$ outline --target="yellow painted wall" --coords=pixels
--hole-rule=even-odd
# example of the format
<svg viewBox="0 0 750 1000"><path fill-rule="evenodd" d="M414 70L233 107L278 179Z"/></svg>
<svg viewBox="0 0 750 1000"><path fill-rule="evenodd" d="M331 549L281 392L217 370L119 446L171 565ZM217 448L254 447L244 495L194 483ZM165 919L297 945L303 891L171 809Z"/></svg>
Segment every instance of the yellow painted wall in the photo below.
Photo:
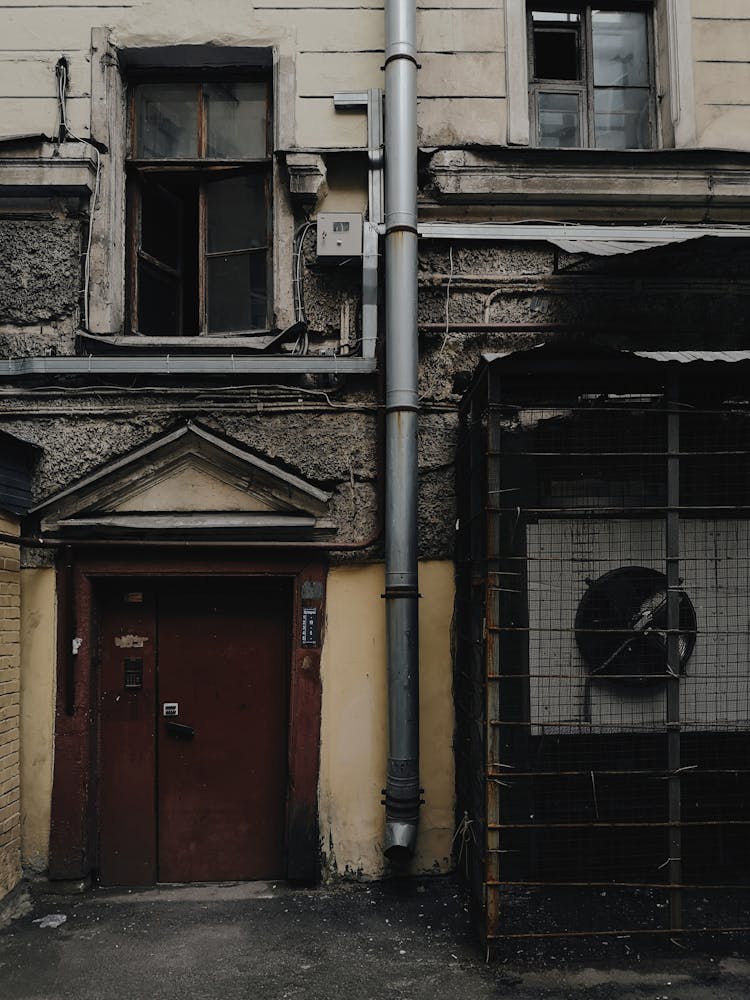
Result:
<svg viewBox="0 0 750 1000"><path fill-rule="evenodd" d="M322 663L323 689L319 802L323 847L330 868L341 874L382 875L387 868L382 852L384 835L384 810L380 803L385 780L387 749L387 690L384 591L383 565L334 567L329 573L327 588L327 621ZM449 870L454 821L453 709L450 634L454 595L454 571L452 562L426 562L419 566L420 628L421 783L425 791L413 872Z"/></svg>
<svg viewBox="0 0 750 1000"><path fill-rule="evenodd" d="M0 542L0 900L15 886L20 878L20 831L19 728L20 648L19 619L19 546L8 542ZM18 523L15 518L0 512L0 531L11 536L18 536Z"/></svg>
<svg viewBox="0 0 750 1000"><path fill-rule="evenodd" d="M46 868L48 855L53 765L53 737L54 733L56 626L55 572L50 568L21 570L21 751L22 813L22 857L24 864L40 870Z"/></svg>

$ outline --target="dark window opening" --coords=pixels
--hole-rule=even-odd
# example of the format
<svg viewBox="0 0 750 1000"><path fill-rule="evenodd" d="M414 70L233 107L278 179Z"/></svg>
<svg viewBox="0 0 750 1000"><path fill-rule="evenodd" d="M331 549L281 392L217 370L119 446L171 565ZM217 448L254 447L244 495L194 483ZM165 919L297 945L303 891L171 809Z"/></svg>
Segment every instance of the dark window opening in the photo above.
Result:
<svg viewBox="0 0 750 1000"><path fill-rule="evenodd" d="M535 29L533 34L534 74L538 79L577 80L581 79L578 32L566 30L541 30Z"/></svg>
<svg viewBox="0 0 750 1000"><path fill-rule="evenodd" d="M130 332L151 336L189 336L251 333L269 328L270 212L271 167L268 155L268 86L264 80L205 80L135 84L131 94L131 157L129 162Z"/></svg>

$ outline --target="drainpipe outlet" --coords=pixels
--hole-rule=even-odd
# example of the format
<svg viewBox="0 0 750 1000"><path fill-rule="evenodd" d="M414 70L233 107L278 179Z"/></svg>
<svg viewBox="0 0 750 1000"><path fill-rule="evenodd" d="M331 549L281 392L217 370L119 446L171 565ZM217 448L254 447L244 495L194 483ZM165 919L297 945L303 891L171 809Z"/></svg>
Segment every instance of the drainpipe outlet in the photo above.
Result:
<svg viewBox="0 0 750 1000"><path fill-rule="evenodd" d="M419 807L421 803L417 760L395 760L391 758L388 765L387 783L385 791L386 823L384 853L391 861L407 861L414 855L417 836Z"/></svg>

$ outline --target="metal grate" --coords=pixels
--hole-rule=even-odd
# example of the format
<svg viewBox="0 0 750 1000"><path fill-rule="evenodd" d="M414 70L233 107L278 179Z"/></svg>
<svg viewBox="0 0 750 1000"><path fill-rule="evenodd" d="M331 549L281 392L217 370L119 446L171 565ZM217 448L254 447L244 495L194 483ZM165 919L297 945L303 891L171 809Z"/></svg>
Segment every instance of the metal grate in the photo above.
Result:
<svg viewBox="0 0 750 1000"><path fill-rule="evenodd" d="M471 884L483 937L747 929L750 924L750 627L750 407L725 387L667 365L636 362L559 380L510 375L503 364L488 365L465 406L459 465L460 512L456 676L458 735L459 866Z"/></svg>

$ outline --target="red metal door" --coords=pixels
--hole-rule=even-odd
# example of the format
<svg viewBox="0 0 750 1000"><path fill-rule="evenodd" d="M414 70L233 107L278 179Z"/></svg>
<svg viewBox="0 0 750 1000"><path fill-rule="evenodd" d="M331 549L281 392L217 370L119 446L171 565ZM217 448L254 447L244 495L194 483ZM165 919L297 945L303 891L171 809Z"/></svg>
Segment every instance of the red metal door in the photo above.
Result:
<svg viewBox="0 0 750 1000"><path fill-rule="evenodd" d="M205 579L171 584L161 590L159 605L159 700L158 739L159 881L178 882L271 878L282 875L287 764L286 600L278 584L261 581ZM165 718L163 705L177 704L178 715ZM175 723L186 728L170 732Z"/></svg>
<svg viewBox="0 0 750 1000"><path fill-rule="evenodd" d="M279 877L283 874L288 742L288 632L291 622L289 593L279 581L204 578L161 581L153 605L141 605L144 616L150 608L158 660L158 683L144 684L139 710L126 713L107 683L102 706L102 784L101 859L102 881L112 883L216 881ZM106 631L121 620L107 612L103 616L103 648L114 645ZM117 733L110 731L114 703L123 718ZM119 666L106 669L116 684ZM138 845L138 863L132 856L131 840ZM119 753L122 739L128 754Z"/></svg>

